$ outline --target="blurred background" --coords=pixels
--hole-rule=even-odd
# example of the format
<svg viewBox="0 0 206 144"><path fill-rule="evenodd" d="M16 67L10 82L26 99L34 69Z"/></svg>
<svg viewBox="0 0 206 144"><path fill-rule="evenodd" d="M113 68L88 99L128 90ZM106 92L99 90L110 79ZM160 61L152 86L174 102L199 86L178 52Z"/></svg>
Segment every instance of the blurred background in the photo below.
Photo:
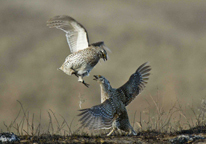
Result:
<svg viewBox="0 0 206 144"><path fill-rule="evenodd" d="M117 88L124 84L141 64L148 61L152 68L152 73L144 91L127 107L130 118L130 122L133 122L134 113L136 112L136 120L139 120L140 113L151 111L156 115L155 105L152 99L158 102L164 110L169 110L174 103L178 101L190 117L195 115L189 114L188 105L193 107L198 108L202 99L206 97L206 1L196 0L198 1L186 0L181 1L175 0L168 1L158 0L152 1L146 0L128 1L120 0L116 1L92 0L75 0L77 1L66 0L56 1L52 0L48 1L37 0L33 1L23 0L14 1L12 0L2 1L0 7L0 47L0 127L4 132L6 128L3 123L8 124L14 120L21 108L17 100L21 102L25 110L39 118L41 110L41 119L42 123L49 121L48 112L50 108L58 117L63 116L70 123L74 117L73 129L78 128L78 119L77 114L81 104L81 108L86 108L100 103L100 89L98 84L92 80L94 74L102 75L106 77L114 88ZM46 25L46 21L50 18L57 15L68 15L73 17L86 28L89 34L90 43L102 41L111 49L112 53L109 53L109 60L98 64L90 73L90 77L86 77L85 81L90 84L90 89L77 82L76 76L69 76L62 72L56 69L61 66L65 59L70 53L66 40L64 32L56 29L49 29Z"/></svg>

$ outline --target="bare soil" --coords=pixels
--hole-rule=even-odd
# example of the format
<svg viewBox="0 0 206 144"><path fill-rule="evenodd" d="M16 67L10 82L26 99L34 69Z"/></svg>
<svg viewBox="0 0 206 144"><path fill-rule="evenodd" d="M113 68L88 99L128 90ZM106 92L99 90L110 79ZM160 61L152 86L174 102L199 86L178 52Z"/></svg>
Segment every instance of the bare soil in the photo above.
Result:
<svg viewBox="0 0 206 144"><path fill-rule="evenodd" d="M37 136L31 137L33 136L19 136L21 144L22 143L134 143L145 144L149 143L164 144L168 144L172 143L176 144L187 143L206 143L206 127L204 126L199 126L194 128L173 133L162 133L154 131L147 131L139 132L137 136L112 136L108 137L104 135L100 136L96 136L78 135L66 136L54 135L44 134L38 137ZM190 137L198 136L198 138L186 139L185 136L192 136Z"/></svg>

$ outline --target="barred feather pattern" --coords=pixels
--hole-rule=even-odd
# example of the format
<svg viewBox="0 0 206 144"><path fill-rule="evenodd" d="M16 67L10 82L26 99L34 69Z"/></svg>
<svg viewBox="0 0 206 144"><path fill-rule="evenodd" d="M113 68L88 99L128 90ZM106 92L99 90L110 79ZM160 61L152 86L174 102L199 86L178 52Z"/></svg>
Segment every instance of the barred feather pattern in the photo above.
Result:
<svg viewBox="0 0 206 144"><path fill-rule="evenodd" d="M128 135L137 135L137 134L134 130L129 121L129 118L126 110L125 112L118 116L118 118L113 122L112 126L114 130L122 130L128 133Z"/></svg>
<svg viewBox="0 0 206 144"><path fill-rule="evenodd" d="M111 132L108 135L108 136L112 134L115 130L122 130L128 133L128 135L135 135L137 134L134 130L129 121L129 118L127 112L126 107L144 88L149 78L151 67L146 65L148 63L144 63L137 69L135 73L131 75L129 79L124 85L117 89L112 88L109 81L104 77L100 75L96 75L94 76L96 81L100 84L101 91L101 95L102 101L103 99L102 104L95 106L91 108L81 110L79 111L83 111L78 115L82 117L81 118L80 120L82 125L91 129L107 129L112 128Z"/></svg>
<svg viewBox="0 0 206 144"><path fill-rule="evenodd" d="M149 78L150 73L149 72L151 71L151 67L149 66L147 66L147 62L143 64L136 70L136 72L135 73L131 75L129 79L124 85L117 89L117 90L122 91L123 91L125 98L125 102L123 102L125 105L126 107L141 91L145 88L145 84L149 83L147 82Z"/></svg>
<svg viewBox="0 0 206 144"><path fill-rule="evenodd" d="M64 15L60 15L49 19L47 22L47 26L49 26L49 28L56 28L61 30L65 32L66 34L66 39L70 49L71 53L72 54L68 55L65 61L59 69L63 71L65 73L69 75L75 74L79 79L78 80L78 81L83 83L84 85L88 87L90 85L86 83L85 83L83 79L83 77L88 76L90 72L99 61L102 58L105 62L107 59L107 53L105 49L109 50L109 48L105 46L103 41L98 42L90 44L89 43L88 33L84 26L82 25L73 18L69 16Z"/></svg>
<svg viewBox="0 0 206 144"><path fill-rule="evenodd" d="M52 18L47 21L47 26L49 26L51 28L56 28L61 30L65 32L66 33L65 37L66 35L67 42L69 46L71 53L78 52L76 51L82 50L88 48L89 44L89 40L87 31L86 30L83 25L82 25L76 21L76 20L69 16L64 15L60 15Z"/></svg>
<svg viewBox="0 0 206 144"><path fill-rule="evenodd" d="M81 116L80 120L79 121L81 122L82 126L87 127L90 129L96 129L94 130L103 129L110 129L114 120L116 119L116 115L117 115L122 112L120 111L124 108L118 106L122 104L119 104L115 103L116 100L115 100L111 98L106 100L102 103L102 104L91 107L92 108L83 109L79 110L82 112L77 116Z"/></svg>

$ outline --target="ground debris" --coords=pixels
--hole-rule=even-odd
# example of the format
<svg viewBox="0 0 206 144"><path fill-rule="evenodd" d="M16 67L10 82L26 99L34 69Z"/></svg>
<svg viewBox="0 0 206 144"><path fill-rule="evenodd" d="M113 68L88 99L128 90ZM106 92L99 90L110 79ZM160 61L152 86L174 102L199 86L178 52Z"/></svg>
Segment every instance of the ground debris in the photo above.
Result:
<svg viewBox="0 0 206 144"><path fill-rule="evenodd" d="M38 136L26 135L16 136L15 134L11 133L1 133L0 135L0 139L2 136L2 140L0 140L0 144L1 142L9 142L16 143L14 142L27 143L43 143L47 144L64 143L128 143L149 144L151 143L156 144L180 144L189 143L206 142L205 126L203 127L198 127L200 126L187 130L180 131L171 133L161 132L153 130L149 130L138 132L137 136L117 135L109 136L109 137L104 134L95 135L91 135L87 133L78 134L66 135L44 134L42 134ZM6 138L10 138L6 141Z"/></svg>
<svg viewBox="0 0 206 144"><path fill-rule="evenodd" d="M205 139L205 137L198 135L180 135L174 138L169 140L172 144L186 143L190 143L196 141L197 140L201 140Z"/></svg>
<svg viewBox="0 0 206 144"><path fill-rule="evenodd" d="M0 142L18 142L20 140L18 136L11 132L12 133L6 132L2 132L4 133L0 133Z"/></svg>
<svg viewBox="0 0 206 144"><path fill-rule="evenodd" d="M175 133L179 135L180 134L193 134L206 133L206 126L197 126L186 130L178 131Z"/></svg>

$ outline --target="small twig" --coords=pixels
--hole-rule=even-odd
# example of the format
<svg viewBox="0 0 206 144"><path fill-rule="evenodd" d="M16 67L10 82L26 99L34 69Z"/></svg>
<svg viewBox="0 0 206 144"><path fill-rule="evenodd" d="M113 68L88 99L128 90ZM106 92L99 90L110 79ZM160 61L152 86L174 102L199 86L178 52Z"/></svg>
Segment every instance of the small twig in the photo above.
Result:
<svg viewBox="0 0 206 144"><path fill-rule="evenodd" d="M50 120L48 128L48 132L49 134L50 127L50 125L52 130L52 134L53 136L53 131L54 131L53 127L52 118L49 112L48 111L49 118Z"/></svg>
<svg viewBox="0 0 206 144"><path fill-rule="evenodd" d="M58 133L61 129L60 130L60 125L58 120L54 112L50 109L49 109L53 115L57 123L57 131Z"/></svg>
<svg viewBox="0 0 206 144"><path fill-rule="evenodd" d="M70 128L71 128L71 124L72 126L73 120L76 118L74 117L71 122L70 124Z"/></svg>
<svg viewBox="0 0 206 144"><path fill-rule="evenodd" d="M69 129L69 133L71 136L72 132L70 126L68 124L65 119L62 115L60 115L64 120L65 124L66 122L67 128Z"/></svg>
<svg viewBox="0 0 206 144"><path fill-rule="evenodd" d="M136 110L134 115L133 122L133 127L134 129L135 120L136 112L137 112Z"/></svg>
<svg viewBox="0 0 206 144"><path fill-rule="evenodd" d="M32 120L31 129L32 129L31 134L33 138L34 135L34 114L33 112Z"/></svg>

